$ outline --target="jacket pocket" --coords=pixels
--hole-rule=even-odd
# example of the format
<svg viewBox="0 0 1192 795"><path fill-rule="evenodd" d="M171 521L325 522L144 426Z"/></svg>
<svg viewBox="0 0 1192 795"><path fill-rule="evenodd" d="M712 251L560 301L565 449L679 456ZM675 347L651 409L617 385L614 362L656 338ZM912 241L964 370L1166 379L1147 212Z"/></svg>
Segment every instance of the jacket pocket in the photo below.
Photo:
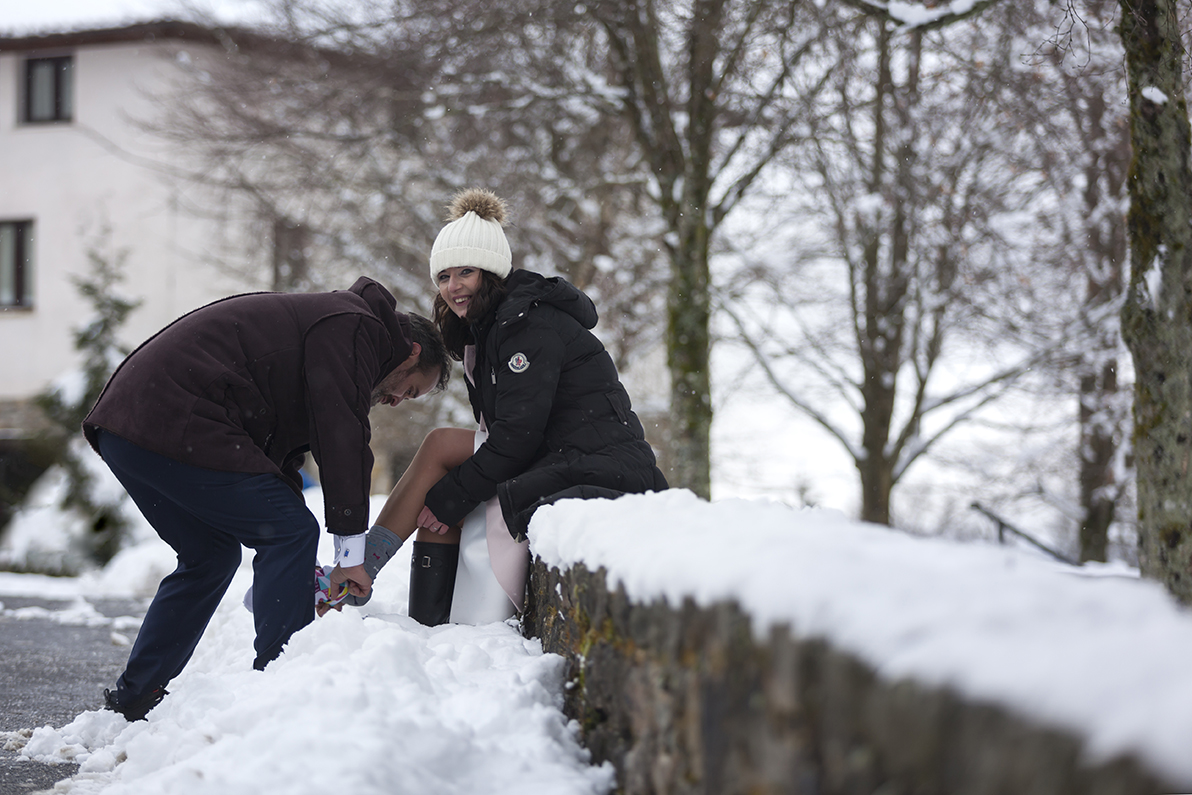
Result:
<svg viewBox="0 0 1192 795"><path fill-rule="evenodd" d="M268 404L257 390L246 385L230 384L225 390L223 403L229 419L235 425L243 429L258 447L268 455L276 429L276 420Z"/></svg>
<svg viewBox="0 0 1192 795"><path fill-rule="evenodd" d="M632 415L630 401L628 395L620 390L604 393L618 421L623 425L629 425L630 419Z"/></svg>

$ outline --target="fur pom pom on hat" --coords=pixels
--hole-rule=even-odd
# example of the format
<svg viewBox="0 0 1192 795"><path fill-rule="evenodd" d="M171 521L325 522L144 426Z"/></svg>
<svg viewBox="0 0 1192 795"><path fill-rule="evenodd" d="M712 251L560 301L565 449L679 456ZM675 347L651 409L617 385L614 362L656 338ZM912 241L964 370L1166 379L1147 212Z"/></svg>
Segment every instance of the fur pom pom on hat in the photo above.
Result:
<svg viewBox="0 0 1192 795"><path fill-rule="evenodd" d="M505 202L490 191L474 188L457 193L449 207L449 222L439 233L432 247L430 258L430 274L433 281L445 269L455 267L472 267L491 272L502 278L507 277L512 269L511 251L502 228L507 209Z"/></svg>

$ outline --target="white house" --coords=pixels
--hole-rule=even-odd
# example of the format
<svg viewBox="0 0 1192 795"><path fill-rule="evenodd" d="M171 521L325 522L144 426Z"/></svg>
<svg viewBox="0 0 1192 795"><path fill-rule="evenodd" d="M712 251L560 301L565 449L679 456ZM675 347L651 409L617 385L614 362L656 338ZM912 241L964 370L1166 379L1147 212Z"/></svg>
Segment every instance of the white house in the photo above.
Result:
<svg viewBox="0 0 1192 795"><path fill-rule="evenodd" d="M132 346L186 311L222 296L256 287L213 263L247 257L242 214L226 206L214 218L208 213L212 205L196 186L171 172L186 157L143 128L160 114L163 96L186 89L184 63L222 53L213 30L183 22L155 22L122 27L0 39L0 358L0 438L19 438L29 430L28 400L78 364L71 330L88 319L89 307L74 288L70 277L88 273L89 251L108 258L123 257L124 293L142 302L123 328L122 338Z"/></svg>

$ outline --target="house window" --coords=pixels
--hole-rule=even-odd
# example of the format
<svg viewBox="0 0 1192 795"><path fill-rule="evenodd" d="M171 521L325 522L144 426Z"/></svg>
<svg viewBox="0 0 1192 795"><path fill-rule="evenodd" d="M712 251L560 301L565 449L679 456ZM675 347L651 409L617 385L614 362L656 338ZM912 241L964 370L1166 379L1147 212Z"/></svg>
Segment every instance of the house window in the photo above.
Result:
<svg viewBox="0 0 1192 795"><path fill-rule="evenodd" d="M73 61L71 56L32 58L25 61L24 104L24 121L30 123L70 121L72 117L73 103Z"/></svg>
<svg viewBox="0 0 1192 795"><path fill-rule="evenodd" d="M29 221L0 221L0 308L19 307L32 307L32 233L33 223Z"/></svg>

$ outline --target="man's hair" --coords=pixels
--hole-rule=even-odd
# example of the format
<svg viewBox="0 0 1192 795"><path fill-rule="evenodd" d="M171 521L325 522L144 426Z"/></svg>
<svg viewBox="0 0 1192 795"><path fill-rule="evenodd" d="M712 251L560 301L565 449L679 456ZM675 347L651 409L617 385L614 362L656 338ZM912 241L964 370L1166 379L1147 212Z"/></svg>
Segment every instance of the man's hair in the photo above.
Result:
<svg viewBox="0 0 1192 795"><path fill-rule="evenodd" d="M451 363L442 337L435 325L428 318L412 313L407 313L410 324L412 342L418 344L421 348L417 370L424 373L438 372L438 378L433 392L443 391L449 382L451 371Z"/></svg>
<svg viewBox="0 0 1192 795"><path fill-rule="evenodd" d="M469 306L466 320L459 318L447 304L440 293L436 293L433 304L434 319L441 333L448 353L457 361L462 361L465 346L472 343L471 324L483 318L501 302L506 294L506 280L486 270L480 270L480 282Z"/></svg>

